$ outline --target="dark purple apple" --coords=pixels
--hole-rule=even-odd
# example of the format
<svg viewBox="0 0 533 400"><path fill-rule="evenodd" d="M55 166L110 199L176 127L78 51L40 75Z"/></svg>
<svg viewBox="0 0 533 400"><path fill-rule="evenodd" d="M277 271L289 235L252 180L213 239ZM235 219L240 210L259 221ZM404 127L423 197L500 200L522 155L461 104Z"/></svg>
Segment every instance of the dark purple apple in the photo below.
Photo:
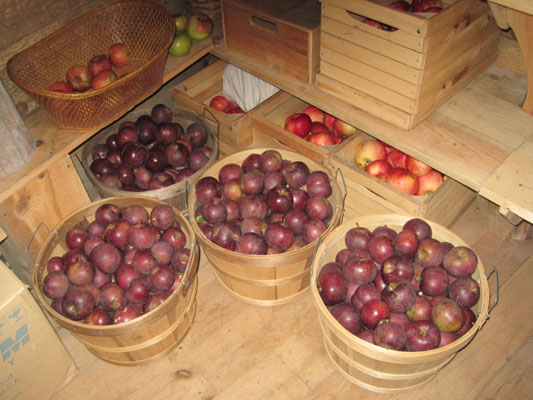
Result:
<svg viewBox="0 0 533 400"><path fill-rule="evenodd" d="M330 308L329 310L332 316L346 329L353 334L357 333L361 327L361 322L359 310L350 304L343 303L339 303Z"/></svg>
<svg viewBox="0 0 533 400"><path fill-rule="evenodd" d="M411 308L406 311L406 316L412 321L431 320L432 312L432 305L430 301L424 296L417 296Z"/></svg>
<svg viewBox="0 0 533 400"><path fill-rule="evenodd" d="M480 287L478 283L470 276L466 276L455 279L449 286L449 291L448 296L453 300L461 307L465 307L469 308L474 306L479 301L480 295Z"/></svg>
<svg viewBox="0 0 533 400"><path fill-rule="evenodd" d="M305 163L301 161L295 161L289 163L287 167L283 171L283 175L287 184L291 187L300 188L306 184L307 178L310 173L309 167Z"/></svg>
<svg viewBox="0 0 533 400"><path fill-rule="evenodd" d="M321 171L312 171L308 176L306 180L306 190L309 196L320 196L328 198L332 193L332 187L330 182L329 177L325 172Z"/></svg>
<svg viewBox="0 0 533 400"><path fill-rule="evenodd" d="M211 241L216 244L228 250L234 251L236 248L236 243L240 236L240 229L234 222L230 221L224 221L213 224L213 230L211 236Z"/></svg>
<svg viewBox="0 0 533 400"><path fill-rule="evenodd" d="M109 243L116 247L120 249L125 248L128 243L128 232L132 225L125 219L122 219L114 223L108 225L104 233L105 240Z"/></svg>
<svg viewBox="0 0 533 400"><path fill-rule="evenodd" d="M434 266L440 266L443 260L444 255L444 251L439 240L432 238L427 238L421 240L418 245L415 255L415 260L425 267Z"/></svg>
<svg viewBox="0 0 533 400"><path fill-rule="evenodd" d="M420 275L420 290L427 296L435 297L436 296L440 296L446 294L448 287L448 275L442 267L438 266L431 266L423 269Z"/></svg>
<svg viewBox="0 0 533 400"><path fill-rule="evenodd" d="M201 203L205 203L214 198L220 198L222 194L222 186L215 177L208 176L202 178L198 180L195 186L195 191L197 200Z"/></svg>
<svg viewBox="0 0 533 400"><path fill-rule="evenodd" d="M264 197L257 195L253 195L244 198L240 201L239 205L239 209L241 218L257 217L261 219L265 219L267 215L268 211L268 206Z"/></svg>
<svg viewBox="0 0 533 400"><path fill-rule="evenodd" d="M83 261L78 261L67 266L65 272L71 284L76 285L82 285L91 283L93 281L95 274L95 269L91 263Z"/></svg>
<svg viewBox="0 0 533 400"><path fill-rule="evenodd" d="M374 343L379 346L388 349L401 351L405 348L407 341L407 337L406 330L400 325L396 323L392 322L388 320L384 320L377 325L374 330Z"/></svg>
<svg viewBox="0 0 533 400"><path fill-rule="evenodd" d="M257 170L249 170L244 173L241 179L242 189L243 194L248 195L257 195L263 192L264 188L264 175L261 171Z"/></svg>
<svg viewBox="0 0 533 400"><path fill-rule="evenodd" d="M75 226L68 230L66 234L65 242L68 248L72 250L73 249L82 249L88 236L86 230L78 226Z"/></svg>
<svg viewBox="0 0 533 400"><path fill-rule="evenodd" d="M416 233L419 241L432 237L432 229L430 225L425 221L420 218L412 218L403 224L402 230L408 229Z"/></svg>
<svg viewBox="0 0 533 400"><path fill-rule="evenodd" d="M329 220L333 214L333 207L329 201L326 197L318 196L310 196L306 203L305 207L305 211L311 219L319 219L325 221Z"/></svg>
<svg viewBox="0 0 533 400"><path fill-rule="evenodd" d="M352 257L344 264L343 269L343 275L346 280L353 283L360 284L364 284L369 283L373 281L378 271L373 262L369 259L361 259L356 257Z"/></svg>
<svg viewBox="0 0 533 400"><path fill-rule="evenodd" d="M256 170L260 170L261 169L260 158L260 154L256 153L252 153L245 157L245 158L242 163L242 168L246 171Z"/></svg>
<svg viewBox="0 0 533 400"><path fill-rule="evenodd" d="M240 236L236 243L236 247L235 251L245 254L256 255L263 255L267 253L267 249L268 247L265 240L262 235L255 233L251 232L247 232Z"/></svg>
<svg viewBox="0 0 533 400"><path fill-rule="evenodd" d="M289 228L285 226L280 223L274 223L267 226L264 234L267 245L281 252L283 252L290 248L293 244L295 240L295 235L293 231Z"/></svg>
<svg viewBox="0 0 533 400"><path fill-rule="evenodd" d="M344 278L343 277L340 272L334 271L331 271L319 274L317 281L317 288L320 295L326 306L330 306L344 301L346 294L347 290Z"/></svg>
<svg viewBox="0 0 533 400"><path fill-rule="evenodd" d="M364 325L369 329L373 329L377 326L380 321L384 319L388 319L390 315L390 310L388 306L384 301L380 300L370 300L361 308L360 313L361 319Z"/></svg>
<svg viewBox="0 0 533 400"><path fill-rule="evenodd" d="M327 224L323 221L319 219L310 219L304 226L304 230L302 234L302 238L305 244L311 243L318 239L328 228Z"/></svg>
<svg viewBox="0 0 533 400"><path fill-rule="evenodd" d="M406 313L413 305L417 297L416 289L413 286L409 281L403 280L389 283L383 291L381 295L383 301L388 305L391 312L400 313Z"/></svg>
<svg viewBox="0 0 533 400"><path fill-rule="evenodd" d="M171 108L164 104L159 103L155 105L154 105L151 110L150 116L154 123L158 124L164 122L171 122L173 118L173 113L171 109Z"/></svg>
<svg viewBox="0 0 533 400"><path fill-rule="evenodd" d="M260 154L259 161L260 168L264 173L272 171L276 171L280 169L282 165L283 160L282 156L278 151L273 149L269 149Z"/></svg>
<svg viewBox="0 0 533 400"><path fill-rule="evenodd" d="M152 288L156 291L164 291L169 290L173 283L174 285L176 272L170 265L166 264L162 264L154 267L149 273L148 278Z"/></svg>
<svg viewBox="0 0 533 400"><path fill-rule="evenodd" d="M47 274L43 281L42 289L44 294L48 297L52 299L59 299L64 297L68 291L70 286L69 280L66 274L62 272L58 271L52 271Z"/></svg>
<svg viewBox="0 0 533 400"><path fill-rule="evenodd" d="M94 248L91 252L90 259L93 265L107 274L112 274L117 270L121 263L122 259L122 255L121 251L110 243L102 243Z"/></svg>
<svg viewBox="0 0 533 400"><path fill-rule="evenodd" d="M394 245L395 251L399 254L406 256L411 256L415 254L419 242L418 237L414 231L405 229L397 233L394 241Z"/></svg>
<svg viewBox="0 0 533 400"><path fill-rule="evenodd" d="M85 318L94 310L96 303L94 296L90 291L79 286L71 286L62 301L62 309L65 316L73 320L78 321Z"/></svg>
<svg viewBox="0 0 533 400"><path fill-rule="evenodd" d="M374 261L381 264L388 258L394 254L394 247L393 240L389 237L385 235L375 236L371 238L368 249Z"/></svg>
<svg viewBox="0 0 533 400"><path fill-rule="evenodd" d="M456 246L445 254L443 259L442 264L446 271L451 275L455 277L465 277L474 273L477 267L478 261L477 256L473 250L465 246Z"/></svg>
<svg viewBox="0 0 533 400"><path fill-rule="evenodd" d="M144 275L148 275L153 267L156 265L156 261L150 249L141 249L136 251L133 257L132 264L133 268L139 273Z"/></svg>
<svg viewBox="0 0 533 400"><path fill-rule="evenodd" d="M208 139L208 134L207 130L205 126L197 122L193 122L187 126L186 130L185 135L190 140L193 147L199 147L203 146L207 143Z"/></svg>
<svg viewBox="0 0 533 400"><path fill-rule="evenodd" d="M144 225L143 223L132 226L129 230L127 236L128 241L129 245L130 245L136 249L149 249L155 242L158 233L158 229L151 225L146 223Z"/></svg>
<svg viewBox="0 0 533 400"><path fill-rule="evenodd" d="M124 292L126 298L129 303L140 304L144 303L148 297L152 288L149 280L146 276L142 276L133 280L128 287Z"/></svg>
<svg viewBox="0 0 533 400"><path fill-rule="evenodd" d="M310 220L309 216L302 210L296 209L292 209L285 215L283 221L285 225L291 229L294 233L298 235L303 233L306 225Z"/></svg>
<svg viewBox="0 0 533 400"><path fill-rule="evenodd" d="M472 328L475 323L477 319L477 318L474 312L470 308L466 307L461 307L462 310L465 315L465 322L461 328L457 331L454 333L459 337L464 335L465 334Z"/></svg>
<svg viewBox="0 0 533 400"><path fill-rule="evenodd" d="M299 188L290 187L289 189L293 197L293 209L304 210L309 196L306 191L303 190Z"/></svg>
<svg viewBox="0 0 533 400"><path fill-rule="evenodd" d="M103 326L112 324L112 318L110 314L106 311L101 308L95 308L92 313L91 313L84 319L84 323L91 325Z"/></svg>
<svg viewBox="0 0 533 400"><path fill-rule="evenodd" d="M293 205L293 199L291 194L287 187L279 185L269 190L266 195L266 202L268 207L273 211L277 213L285 214L291 210Z"/></svg>
<svg viewBox="0 0 533 400"><path fill-rule="evenodd" d="M135 304L130 304L125 307L116 310L113 316L113 324L125 323L135 319L141 316L142 312L141 308Z"/></svg>
<svg viewBox="0 0 533 400"><path fill-rule="evenodd" d="M371 237L371 231L367 228L358 226L348 230L345 234L345 244L348 249L352 251L357 249L368 250L369 244Z"/></svg>
<svg viewBox="0 0 533 400"><path fill-rule="evenodd" d="M169 243L175 251L176 250L182 248L185 246L187 239L186 235L180 227L176 226L173 226L166 229L161 235L161 239Z"/></svg>
<svg viewBox="0 0 533 400"><path fill-rule="evenodd" d="M421 320L419 321L414 321L406 331L407 338L406 347L406 351L425 351L437 348L439 346L441 338L440 333L436 326L429 320Z"/></svg>
<svg viewBox="0 0 533 400"><path fill-rule="evenodd" d="M381 272L382 273L384 282L388 284L395 281L404 280L411 280L414 274L414 269L412 259L408 257L402 255L394 254L385 260L382 265Z"/></svg>
<svg viewBox="0 0 533 400"><path fill-rule="evenodd" d="M122 289L126 290L129 286L132 281L142 276L132 265L122 264L115 273L115 281Z"/></svg>
<svg viewBox="0 0 533 400"><path fill-rule="evenodd" d="M172 257L171 263L172 267L176 270L177 273L181 273L185 272L187 266L188 266L191 253L189 248L184 247L175 251Z"/></svg>

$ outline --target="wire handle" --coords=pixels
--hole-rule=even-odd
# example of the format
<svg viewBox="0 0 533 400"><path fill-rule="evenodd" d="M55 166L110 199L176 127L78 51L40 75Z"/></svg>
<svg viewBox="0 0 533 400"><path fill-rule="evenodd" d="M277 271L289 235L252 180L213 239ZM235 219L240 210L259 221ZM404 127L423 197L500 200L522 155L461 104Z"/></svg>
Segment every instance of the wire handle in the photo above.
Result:
<svg viewBox="0 0 533 400"><path fill-rule="evenodd" d="M480 331L486 322L490 317L490 314L492 310L497 304L499 300L499 278L497 269L493 269L488 275L484 274L487 278L487 282L493 276L494 276L495 282L495 288L494 299L493 301L490 305L489 303L488 312L482 312L478 315L482 315L485 318L483 322L479 328Z"/></svg>
<svg viewBox="0 0 533 400"><path fill-rule="evenodd" d="M206 119L211 120L212 122L215 122L217 126L216 131L216 136L219 141L220 141L220 124L218 120L211 110L206 107L204 107L202 116ZM206 113L209 113L211 117L214 120L212 120L211 119L206 117Z"/></svg>
<svg viewBox="0 0 533 400"><path fill-rule="evenodd" d="M315 247L313 255L311 260L310 277L310 286L311 286L316 282L313 280L314 270L314 265L316 257L319 247L320 246L322 245L322 238L321 236L317 239L317 243Z"/></svg>
<svg viewBox="0 0 533 400"><path fill-rule="evenodd" d="M184 287L188 289L190 285L189 276L190 271L192 264L192 260L194 257L194 253L199 250L198 249L198 245L197 240L196 238L193 244L192 244L188 261L185 271L183 272L183 276L186 278L181 281L180 280L180 284L184 285Z"/></svg>
<svg viewBox="0 0 533 400"><path fill-rule="evenodd" d="M42 222L38 224L38 225L35 229L27 244L25 248L25 253L27 254L31 245L31 244L37 233L37 232L41 226L44 226L50 235L51 231L48 227L44 222ZM56 240L58 237L58 233L56 229L54 232L56 236Z"/></svg>
<svg viewBox="0 0 533 400"><path fill-rule="evenodd" d="M342 213L340 219L339 224L342 224L343 219L345 210L345 204L347 196L347 188L345 179L342 170L338 167L336 171L335 172L334 177L336 180L339 174L340 176L343 184L344 194L342 200Z"/></svg>

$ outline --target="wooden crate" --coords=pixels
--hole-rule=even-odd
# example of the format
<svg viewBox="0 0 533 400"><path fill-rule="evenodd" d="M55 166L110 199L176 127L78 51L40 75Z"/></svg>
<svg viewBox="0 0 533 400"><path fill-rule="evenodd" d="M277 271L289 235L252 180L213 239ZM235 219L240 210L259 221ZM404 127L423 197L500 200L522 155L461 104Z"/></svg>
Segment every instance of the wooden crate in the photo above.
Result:
<svg viewBox="0 0 533 400"><path fill-rule="evenodd" d="M348 138L336 145L330 146L318 146L299 137L284 129L284 123L287 117L294 113L302 112L309 104L285 92L280 91L250 113L250 122L253 127L253 137L254 145L260 144L264 146L271 146L289 150L295 151L319 163L326 165L330 157L338 148L342 147Z"/></svg>
<svg viewBox="0 0 533 400"><path fill-rule="evenodd" d="M223 26L226 49L237 52L253 61L274 72L283 74L307 83L314 83L319 64L320 26L320 3L316 0L273 0L269 1L253 0L222 0Z"/></svg>
<svg viewBox="0 0 533 400"><path fill-rule="evenodd" d="M219 145L221 154L230 154L236 151L246 149L252 143L252 136L245 126L249 125L248 113L242 114L227 114L210 107L209 104L212 98L218 95L222 95L223 83L223 73L227 63L221 60L219 60L214 63L204 68L191 77L183 81L169 90L170 96L177 107L183 107L195 112L218 125L219 133Z"/></svg>
<svg viewBox="0 0 533 400"><path fill-rule="evenodd" d="M465 186L450 178L446 177L442 185L432 194L428 196L418 196L408 195L383 181L369 174L355 165L354 158L356 146L363 141L373 138L361 131L330 157L328 166L332 171L341 170L346 182L347 192L346 208L348 216L359 216L369 213L365 210L375 208L374 213L382 213L388 209L393 212L403 214L407 213L411 215L423 217L448 227L462 214L475 198L475 192Z"/></svg>
<svg viewBox="0 0 533 400"><path fill-rule="evenodd" d="M445 10L437 14L412 14L389 8L390 0L322 0L320 58L320 71L317 77L317 87L401 128L410 129L419 123L495 61L500 35L500 31L490 14L488 5L480 0L444 0ZM397 29L393 31L383 30L363 23L363 19L372 19Z"/></svg>

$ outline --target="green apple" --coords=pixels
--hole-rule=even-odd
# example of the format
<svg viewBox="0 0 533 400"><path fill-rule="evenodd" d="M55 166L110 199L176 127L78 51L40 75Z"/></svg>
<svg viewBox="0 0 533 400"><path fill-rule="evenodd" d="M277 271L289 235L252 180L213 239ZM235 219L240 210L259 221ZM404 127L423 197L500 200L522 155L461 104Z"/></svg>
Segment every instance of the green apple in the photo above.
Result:
<svg viewBox="0 0 533 400"><path fill-rule="evenodd" d="M176 27L176 33L179 33L185 30L187 23L188 19L186 15L181 13L174 15L174 19Z"/></svg>
<svg viewBox="0 0 533 400"><path fill-rule="evenodd" d="M169 54L173 56L183 56L189 53L191 49L192 45L192 41L190 37L184 32L177 34L169 48Z"/></svg>

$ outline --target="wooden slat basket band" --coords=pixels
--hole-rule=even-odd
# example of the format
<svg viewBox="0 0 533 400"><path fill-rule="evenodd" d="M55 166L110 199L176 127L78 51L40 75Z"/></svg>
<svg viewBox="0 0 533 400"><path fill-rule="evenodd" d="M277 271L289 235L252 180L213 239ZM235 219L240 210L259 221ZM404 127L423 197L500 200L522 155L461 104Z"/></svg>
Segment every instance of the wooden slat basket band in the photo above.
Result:
<svg viewBox="0 0 533 400"><path fill-rule="evenodd" d="M51 306L51 301L42 292L42 284L47 272L47 261L54 256L62 256L68 249L65 242L66 233L74 226L86 226L93 221L96 209L102 204L111 203L123 208L135 204L145 207L149 212L157 205L167 203L157 199L139 196L104 198L71 214L54 229L44 243L37 257L32 279L33 291L43 308L57 323L68 330L97 357L112 364L124 366L136 366L149 363L173 350L185 338L191 327L196 313L197 274L199 259L199 250L194 232L187 218L177 209L173 207L177 224L188 237L185 246L191 251L189 264L182 278L182 284L160 305L153 310L133 320L115 325L95 326L72 320L59 314Z"/></svg>
<svg viewBox="0 0 533 400"><path fill-rule="evenodd" d="M213 150L212 155L210 159L204 167L189 177L182 181L160 189L142 191L138 193L144 196L165 201L177 208L182 212L186 212L186 191L187 183L192 184L201 175L202 171L218 160L219 152L219 141L217 135L211 128L212 124L208 123L208 121L194 112L184 109L173 108L173 122L178 123L186 130L188 125L192 123L199 123L205 127L208 133L208 140L205 144ZM120 125L126 121L134 121L143 114L150 115L151 109L141 108L130 113L93 137L81 147L80 162L89 180L88 184L92 184L100 196L105 197L131 196L134 192L107 187L97 178L90 169L91 164L93 160L91 154L93 147L97 144L105 143L109 136L116 134Z"/></svg>
<svg viewBox="0 0 533 400"><path fill-rule="evenodd" d="M145 98L155 92L163 84L163 73L169 47L175 34L175 24L171 15L162 7L156 4L144 1L124 0L101 6L81 16L59 30L12 57L7 64L7 71L10 79L47 111L59 127L79 131L85 131L102 127L114 121ZM105 87L78 93L68 94L51 91L49 87L54 81L64 81L69 68L76 65L86 65L93 56L108 53L109 46L118 41L129 47L131 60L127 66L115 69L119 79Z"/></svg>
<svg viewBox="0 0 533 400"><path fill-rule="evenodd" d="M308 290L311 262L316 246L316 241L299 248L284 253L269 255L248 255L225 249L209 240L194 220L191 223L203 251L210 262L219 281L233 296L242 301L250 304L262 306L274 306L289 303ZM236 153L220 160L205 171L200 179L209 176L217 178L220 170L225 164L236 163L240 165L247 156L253 153L260 154L269 149L265 148L257 148ZM340 187L335 179L331 178L333 192L329 199L334 209L328 228L321 237L325 236L340 223L343 213L343 200ZM326 169L317 163L292 151L277 149L285 160L305 162L311 171L320 170L327 173ZM188 199L189 215L195 215L197 204L195 187L189 192Z"/></svg>
<svg viewBox="0 0 533 400"><path fill-rule="evenodd" d="M336 253L345 247L345 234L351 228L361 226L372 230L376 227L386 225L398 232L411 216L393 215L368 215L352 219L343 223L329 234L319 246L313 262L312 273L311 293L317 310L327 352L329 357L337 369L350 381L368 390L381 393L394 393L419 386L427 382L452 360L458 351L467 346L488 319L490 310L496 303L498 294L494 295L491 306L488 280L482 261L478 259L478 266L472 277L480 284L480 300L472 309L477 317L475 324L465 334L446 346L426 351L414 352L390 350L370 343L349 332L333 317L321 298L316 284L316 280L323 265L335 260ZM438 240L450 242L454 245L468 246L461 238L448 229L427 219L432 229L432 236Z"/></svg>
<svg viewBox="0 0 533 400"><path fill-rule="evenodd" d="M417 125L496 60L500 31L490 13L488 5L480 0L443 0L444 10L439 13L410 13L390 8L387 0L321 0L320 72L317 76L317 87L401 128L409 129ZM392 28L387 30L366 24L368 18Z"/></svg>

